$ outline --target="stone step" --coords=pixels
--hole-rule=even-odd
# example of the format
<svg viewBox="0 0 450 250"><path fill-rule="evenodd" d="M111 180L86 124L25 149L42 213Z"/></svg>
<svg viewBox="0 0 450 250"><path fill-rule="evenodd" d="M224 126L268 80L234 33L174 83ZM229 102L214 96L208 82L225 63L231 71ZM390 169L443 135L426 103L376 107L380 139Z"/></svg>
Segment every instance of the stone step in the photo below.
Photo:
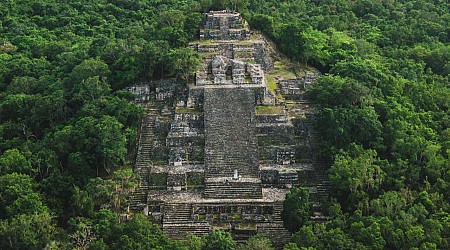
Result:
<svg viewBox="0 0 450 250"><path fill-rule="evenodd" d="M150 154L151 155L150 153L149 153L147 154L138 154L137 157L137 162L142 162L140 161L147 162L151 160Z"/></svg>
<svg viewBox="0 0 450 250"><path fill-rule="evenodd" d="M207 198L226 199L241 198L262 198L262 187L261 183L249 183L231 182L227 183L219 182L214 182L212 183L205 183L206 187L205 186L204 197Z"/></svg>
<svg viewBox="0 0 450 250"><path fill-rule="evenodd" d="M320 212L314 212L312 216L311 215L310 220L316 223L326 222L328 219L329 218L325 216Z"/></svg>
<svg viewBox="0 0 450 250"><path fill-rule="evenodd" d="M164 223L163 228L162 228L164 233L168 236L173 239L181 239L185 238L188 234L192 234L201 237L207 234L211 231L211 227L206 223L174 223L172 224L168 223Z"/></svg>
<svg viewBox="0 0 450 250"><path fill-rule="evenodd" d="M164 223L174 223L189 222L193 220L192 215L192 205L190 204L166 204L164 207L164 214L163 219Z"/></svg>
<svg viewBox="0 0 450 250"><path fill-rule="evenodd" d="M147 202L146 201L146 195L144 194L142 195L132 195L129 199L130 204L143 203Z"/></svg>
<svg viewBox="0 0 450 250"><path fill-rule="evenodd" d="M277 224L273 225L270 225L258 226L258 234L264 235L265 236L275 243L274 246L277 249L282 249L282 247L290 241L291 237L291 233L281 225L280 224L276 225Z"/></svg>
<svg viewBox="0 0 450 250"><path fill-rule="evenodd" d="M130 211L134 213L143 211L143 209L147 204L147 188L143 186L139 186L129 197L130 206L129 207Z"/></svg>
<svg viewBox="0 0 450 250"><path fill-rule="evenodd" d="M257 145L257 139L255 135L255 122L250 119L254 117L255 107L255 95L252 91L241 89L207 89L205 93L204 117L205 121L205 154L206 176L217 177L232 176L234 169L237 169L241 175L250 175L258 178Z"/></svg>

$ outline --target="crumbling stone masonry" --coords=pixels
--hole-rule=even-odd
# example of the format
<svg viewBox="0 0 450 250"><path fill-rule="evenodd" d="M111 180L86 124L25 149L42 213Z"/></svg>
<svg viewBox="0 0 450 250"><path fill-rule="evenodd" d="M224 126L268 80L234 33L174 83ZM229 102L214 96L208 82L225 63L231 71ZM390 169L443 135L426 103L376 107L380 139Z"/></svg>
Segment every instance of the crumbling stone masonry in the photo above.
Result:
<svg viewBox="0 0 450 250"><path fill-rule="evenodd" d="M283 227L280 215L285 194L290 186L300 184L309 187L317 209L313 219L321 220L319 201L327 193L328 181L324 172L315 162L313 132L311 125L312 114L309 109L309 104L304 97L304 92L308 85L314 83L318 73L306 72L304 76L293 79L278 79L275 91L269 89L265 73L273 68L273 61L268 51L266 42L253 34L238 13L226 11L214 11L206 14L200 30L200 39L190 45L204 59L196 74L195 81L189 84L188 89L179 89L174 81L166 80L129 87L136 97L135 101L145 108L147 115L143 120L139 136L138 151L135 170L141 177L141 184L131 197L130 212L144 212L172 238L181 238L190 233L201 236L215 229L229 230L239 242L257 233L265 234L279 247L290 239L290 235Z"/></svg>

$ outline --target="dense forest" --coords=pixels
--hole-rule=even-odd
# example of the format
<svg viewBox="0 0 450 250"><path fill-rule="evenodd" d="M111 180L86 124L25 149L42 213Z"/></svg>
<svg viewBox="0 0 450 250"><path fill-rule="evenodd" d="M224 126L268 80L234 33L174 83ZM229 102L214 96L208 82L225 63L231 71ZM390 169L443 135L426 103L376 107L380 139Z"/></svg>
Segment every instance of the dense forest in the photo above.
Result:
<svg viewBox="0 0 450 250"><path fill-rule="evenodd" d="M272 249L268 240L258 236L238 247L227 232L214 231L202 239L193 236L183 241L171 241L141 214L125 222L118 215L127 206L126 195L138 182L131 169L138 126L144 111L130 102L131 95L123 88L132 84L167 77L178 77L181 85L185 75L193 70L193 52L186 48L188 42L196 38L203 12L214 9L239 10L254 29L260 30L277 44L278 49L295 61L318 68L324 74L307 93L316 105L315 122L319 143L321 163L330 167L329 176L334 190L325 208L329 220L323 223L309 222L309 205L304 203L309 194L304 189L293 189L287 200L286 212L293 237L285 249L450 249L450 2L443 0L288 0L230 0L224 1L124 0L70 1L46 0L3 0L0 6L0 249Z"/></svg>

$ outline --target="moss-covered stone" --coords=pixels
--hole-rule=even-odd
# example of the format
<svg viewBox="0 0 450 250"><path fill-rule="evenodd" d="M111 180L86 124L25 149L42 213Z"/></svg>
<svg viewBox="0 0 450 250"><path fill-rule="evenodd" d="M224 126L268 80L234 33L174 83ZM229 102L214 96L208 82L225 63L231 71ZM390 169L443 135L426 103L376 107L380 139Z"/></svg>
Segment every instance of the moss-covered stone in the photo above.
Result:
<svg viewBox="0 0 450 250"><path fill-rule="evenodd" d="M272 114L282 114L283 112L283 107L281 106L256 106L256 114L260 115L261 114L271 115Z"/></svg>

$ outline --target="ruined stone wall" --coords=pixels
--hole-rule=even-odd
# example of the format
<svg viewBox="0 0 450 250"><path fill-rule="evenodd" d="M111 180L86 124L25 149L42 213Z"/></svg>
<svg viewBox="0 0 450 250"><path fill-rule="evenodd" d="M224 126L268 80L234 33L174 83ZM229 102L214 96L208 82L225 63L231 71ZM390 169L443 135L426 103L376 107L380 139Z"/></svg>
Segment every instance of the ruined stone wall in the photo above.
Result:
<svg viewBox="0 0 450 250"><path fill-rule="evenodd" d="M203 161L204 141L204 136L203 132L204 128L203 121L203 117L202 113L177 113L177 110L170 127L170 131L166 139L166 145L169 149L169 165L176 165L186 163L193 160L198 161ZM191 112L191 109L184 109L181 111Z"/></svg>
<svg viewBox="0 0 450 250"><path fill-rule="evenodd" d="M274 124L282 124L287 122L288 120L288 116L287 118L286 114L282 113L283 114L260 115L256 115L256 119L259 124L267 123Z"/></svg>
<svg viewBox="0 0 450 250"><path fill-rule="evenodd" d="M272 59L264 41L259 42L255 43L253 45L254 50L253 55L255 62L256 63L261 65L264 70L269 70L273 68L273 59Z"/></svg>
<svg viewBox="0 0 450 250"><path fill-rule="evenodd" d="M241 17L239 13L226 11L216 11L214 12L210 12L205 14L205 18L202 24L202 27L200 31L200 39L232 40L242 40L250 38L250 32L245 21Z"/></svg>

